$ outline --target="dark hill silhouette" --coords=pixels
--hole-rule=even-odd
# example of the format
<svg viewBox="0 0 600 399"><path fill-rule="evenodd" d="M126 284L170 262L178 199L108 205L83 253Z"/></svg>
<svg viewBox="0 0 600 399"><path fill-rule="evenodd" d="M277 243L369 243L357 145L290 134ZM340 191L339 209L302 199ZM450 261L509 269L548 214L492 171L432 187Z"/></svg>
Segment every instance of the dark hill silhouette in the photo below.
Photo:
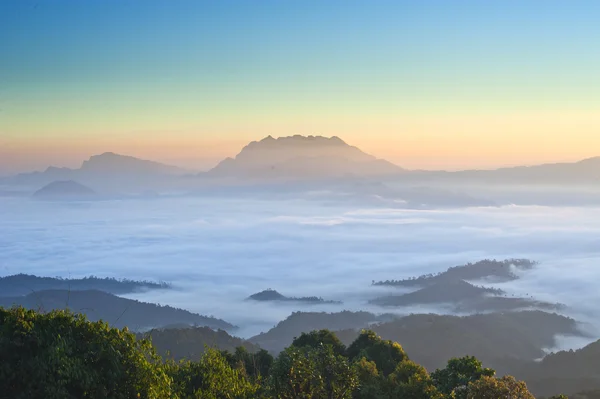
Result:
<svg viewBox="0 0 600 399"><path fill-rule="evenodd" d="M569 394L569 397L576 397L572 394L579 392L600 389L600 341L597 341L579 350L562 351L548 355L540 361L525 361L519 360L506 361L497 365L498 372L505 374L511 374L525 380L533 393L540 396L549 396L561 392Z"/></svg>
<svg viewBox="0 0 600 399"><path fill-rule="evenodd" d="M261 179L317 178L355 176L380 176L401 173L403 169L389 162L365 153L356 147L348 145L338 137L304 136L297 136L273 138L269 136L259 141L254 141L245 146L235 158L226 158L208 173L210 176Z"/></svg>
<svg viewBox="0 0 600 399"><path fill-rule="evenodd" d="M544 349L555 346L555 334L581 335L574 320L557 314L538 311L523 311L472 315L463 317L438 315L412 315L372 327L376 332L386 339L391 339L401 343L411 358L420 363L430 370L443 367L448 358L473 355L493 367L499 359L510 358L532 360L545 356Z"/></svg>
<svg viewBox="0 0 600 399"><path fill-rule="evenodd" d="M249 339L249 341L269 351L278 352L290 344L295 337L299 337L302 332L309 332L313 330L317 330L328 329L332 331L367 327L371 323L384 320L389 319L389 316L377 316L368 312L358 312L344 311L337 313L313 312L294 312L287 318L279 323L273 328L266 333L262 333Z"/></svg>
<svg viewBox="0 0 600 399"><path fill-rule="evenodd" d="M237 347L244 347L249 353L254 353L260 350L259 347L249 342L237 337L233 337L223 330L216 330L206 327L190 327L186 328L175 328L155 329L145 333L137 333L138 338L150 338L157 351L157 353L166 358L171 358L175 360L180 360L185 359L194 361L198 361L201 356L205 351L205 347L215 348L226 351L234 352Z"/></svg>
<svg viewBox="0 0 600 399"><path fill-rule="evenodd" d="M342 302L336 301L324 300L323 298L314 296L308 297L287 297L281 294L275 290L268 289L263 291L256 293L252 295L247 298L248 300L263 301L276 301L299 302L311 304L339 304Z"/></svg>
<svg viewBox="0 0 600 399"><path fill-rule="evenodd" d="M563 305L538 301L533 298L509 297L500 289L474 285L462 279L479 280L486 279L501 282L519 279L512 269L527 270L534 267L535 262L524 259L512 259L503 261L489 260L480 261L474 264L470 263L462 266L451 267L447 271L436 274L423 275L419 277L401 280L392 280L373 282L373 285L401 287L423 287L418 290L410 293L395 295L388 295L371 300L370 303L381 306L408 306L424 304L449 304L453 306L456 312L464 313L519 310L529 309L552 310L562 309Z"/></svg>
<svg viewBox="0 0 600 399"><path fill-rule="evenodd" d="M469 312L504 311L526 309L557 310L562 309L563 305L538 301L532 298L506 297L502 290L480 286L476 286L462 280L440 281L413 292L400 295L390 295L370 300L371 304L389 307L394 306L407 306L423 304L452 304L457 312Z"/></svg>
<svg viewBox="0 0 600 399"><path fill-rule="evenodd" d="M124 279L120 280L113 278L101 278L93 276L77 279L67 279L55 277L40 277L32 275L22 274L0 277L0 297L24 296L37 291L48 290L98 290L118 295L153 289L166 289L171 288L169 284L163 282L139 281Z"/></svg>
<svg viewBox="0 0 600 399"><path fill-rule="evenodd" d="M301 333L321 329L332 329L346 345L358 336L360 329L368 327L386 339L390 339L400 343L405 349L412 359L423 365L429 370L443 367L449 358L473 355L492 365L504 363L500 359L511 358L531 361L545 356L544 348L554 347L556 334L581 335L574 320L557 314L538 311L524 311L473 315L461 317L424 314L395 318L387 317L388 321L369 313L362 312L322 313L310 313L296 312L267 332L254 337L249 340L270 351L278 352L291 343L294 337L298 337Z"/></svg>
<svg viewBox="0 0 600 399"><path fill-rule="evenodd" d="M421 287L442 282L447 282L463 280L469 280L492 279L497 282L517 280L518 276L511 269L512 266L518 270L529 270L536 266L536 262L525 259L508 259L501 261L486 259L473 263L452 267L443 272L436 274L428 274L413 278L400 280L390 280L375 282L372 284L377 285L408 287Z"/></svg>
<svg viewBox="0 0 600 399"><path fill-rule="evenodd" d="M108 293L96 290L73 291L65 290L46 290L32 293L23 297L8 297L0 298L0 306L9 307L16 305L21 305L27 308L46 311L68 308L75 312L85 314L91 321L103 320L116 327L121 328L126 326L133 331L141 331L170 324L179 323L202 326L218 329L233 330L234 326L222 320L197 314L181 309L153 304L119 297Z"/></svg>
<svg viewBox="0 0 600 399"><path fill-rule="evenodd" d="M370 303L385 306L407 306L417 304L442 303L454 303L483 297L489 294L499 295L503 293L502 290L475 286L460 279L455 281L441 282L427 286L417 291L400 295L392 295L379 298L370 301Z"/></svg>
<svg viewBox="0 0 600 399"><path fill-rule="evenodd" d="M37 199L58 200L88 200L97 198L98 196L96 192L90 188L74 181L70 180L63 181L55 181L43 187L34 193L33 197Z"/></svg>

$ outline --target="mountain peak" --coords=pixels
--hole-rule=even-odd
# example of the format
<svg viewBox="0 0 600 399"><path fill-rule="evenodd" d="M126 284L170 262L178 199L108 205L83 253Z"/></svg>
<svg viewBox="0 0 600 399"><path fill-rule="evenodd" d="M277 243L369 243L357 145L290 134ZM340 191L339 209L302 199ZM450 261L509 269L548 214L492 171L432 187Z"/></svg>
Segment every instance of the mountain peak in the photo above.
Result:
<svg viewBox="0 0 600 399"><path fill-rule="evenodd" d="M237 177L294 179L351 176L381 175L399 173L402 169L386 161L378 159L345 142L337 136L329 137L308 135L310 136L295 135L275 138L270 135L258 141L253 141L246 145L235 158L228 158L215 167L210 173L221 176Z"/></svg>

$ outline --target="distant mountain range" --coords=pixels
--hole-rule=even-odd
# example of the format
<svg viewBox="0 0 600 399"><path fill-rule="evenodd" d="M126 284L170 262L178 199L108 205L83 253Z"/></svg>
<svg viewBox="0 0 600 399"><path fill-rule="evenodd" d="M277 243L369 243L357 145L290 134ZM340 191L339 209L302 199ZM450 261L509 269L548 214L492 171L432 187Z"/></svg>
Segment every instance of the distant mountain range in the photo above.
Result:
<svg viewBox="0 0 600 399"><path fill-rule="evenodd" d="M498 192L484 193L481 189L467 190L467 186L492 187L495 183L498 187L536 184L550 186L576 185L596 187L600 180L600 156L573 163L561 163L486 170L469 170L454 172L408 170L368 154L336 137L306 136L268 137L248 144L233 158L226 158L210 171L195 174L177 167L108 152L93 156L76 169L50 167L42 172L25 173L1 180L4 186L33 191L40 190L39 195L49 194L56 189L69 184L66 191L76 191L81 195L85 190L81 187L75 187L75 183L91 187L101 195L157 193L171 192L180 193L218 193L226 195L240 190L262 192L294 194L298 191L317 193L327 192L328 201L332 191L336 193L336 200L377 206L418 208L444 206L491 206L497 204ZM556 203L580 202L585 203L598 203L600 199L596 194L587 192L542 194L538 192L536 198L522 196L520 192L508 197L501 199L506 203L550 201Z"/></svg>
<svg viewBox="0 0 600 399"><path fill-rule="evenodd" d="M397 177L421 180L439 179L462 180L527 181L549 182L558 181L589 181L600 182L600 156L572 163L560 163L504 168L490 170L438 171L408 170L387 161L366 153L337 137L307 136L294 136L274 138L269 136L259 141L254 141L245 146L234 158L226 158L210 170L199 175L218 178L250 179L254 180L291 179L319 179L341 177ZM134 157L108 152L92 156L77 169L49 167L43 172L22 173L9 179L12 183L37 184L46 184L56 181L77 180L85 182L87 178L109 177L116 178L135 177L178 176L189 175L190 171L177 167Z"/></svg>
<svg viewBox="0 0 600 399"><path fill-rule="evenodd" d="M32 187L42 187L51 183L66 182L76 182L83 185L97 185L101 187L112 186L122 183L152 181L158 178L166 179L189 174L186 170L152 161L140 159L108 152L100 155L94 155L82 163L81 167L77 169L49 167L43 172L24 173L5 179L6 183Z"/></svg>

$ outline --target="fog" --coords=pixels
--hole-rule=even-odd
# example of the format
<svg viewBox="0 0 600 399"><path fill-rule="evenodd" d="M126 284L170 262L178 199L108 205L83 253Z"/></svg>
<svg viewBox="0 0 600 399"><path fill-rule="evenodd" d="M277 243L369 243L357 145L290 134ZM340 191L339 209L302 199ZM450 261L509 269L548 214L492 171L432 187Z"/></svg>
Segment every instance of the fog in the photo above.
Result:
<svg viewBox="0 0 600 399"><path fill-rule="evenodd" d="M346 309L387 312L391 310L368 305L366 301L391 289L371 286L372 280L397 279L442 271L449 267L486 258L528 258L541 262L534 270L525 272L518 281L494 285L510 293L567 305L566 313L582 322L585 329L598 336L600 290L596 287L600 279L600 208L514 206L437 210L370 209L353 206L326 206L315 201L274 201L250 199L183 198L86 202L37 202L21 198L0 198L0 274L26 273L44 276L82 277L91 275L168 281L175 289L127 295L136 299L179 307L207 315L214 315L241 327L235 334L245 337L267 330L296 310L335 311ZM258 303L245 300L249 295L268 288L275 289L287 296L314 296L343 301L343 305L305 305L293 303ZM397 312L448 312L446 308L412 307ZM579 347L587 342L565 338L559 340L559 347Z"/></svg>

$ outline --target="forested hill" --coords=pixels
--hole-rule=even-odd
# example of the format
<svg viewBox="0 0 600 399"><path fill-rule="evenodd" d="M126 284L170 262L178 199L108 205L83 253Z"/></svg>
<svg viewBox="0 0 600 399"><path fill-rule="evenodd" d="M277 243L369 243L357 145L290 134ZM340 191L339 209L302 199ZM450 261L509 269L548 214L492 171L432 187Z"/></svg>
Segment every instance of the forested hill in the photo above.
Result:
<svg viewBox="0 0 600 399"><path fill-rule="evenodd" d="M555 334L580 335L576 322L572 319L556 314L537 311L523 311L474 315L461 317L430 314L407 316L390 320L391 316L383 317L364 312L319 313L309 312L296 312L269 331L251 338L251 342L276 353L288 345L301 334L313 330L328 329L337 331L342 341L348 343L355 339L361 328L370 328L384 338L400 342L407 348L416 360L428 369L439 368L448 358L470 354L492 363L501 358L509 357L526 360L538 359L545 355L544 349L555 345Z"/></svg>
<svg viewBox="0 0 600 399"><path fill-rule="evenodd" d="M190 312L186 310L123 298L104 292L96 290L75 291L61 290L46 290L33 293L23 297L8 297L0 298L0 306L9 307L16 305L20 305L30 309L48 311L58 309L70 309L76 312L85 314L92 321L102 320L107 322L111 325L119 328L126 327L134 331L142 331L170 324L181 324L204 326L218 329L231 330L236 328L232 325L218 318L204 316Z"/></svg>
<svg viewBox="0 0 600 399"><path fill-rule="evenodd" d="M373 282L374 285L398 286L405 287L412 287L416 286L421 287L434 284L454 282L460 280L478 280L486 278L492 278L497 281L510 281L518 278L513 269L520 270L528 270L533 268L537 263L527 259L508 259L501 261L487 259L472 263L448 268L446 271L436 274L427 274L411 278L399 280L389 280Z"/></svg>
<svg viewBox="0 0 600 399"><path fill-rule="evenodd" d="M98 290L118 295L130 293L138 291L154 289L167 289L171 286L164 282L140 281L126 279L102 278L93 276L73 279L68 279L56 277L42 277L25 274L17 274L0 278L0 297L11 297L24 296L38 291L49 290Z"/></svg>
<svg viewBox="0 0 600 399"><path fill-rule="evenodd" d="M259 347L251 343L240 338L229 335L225 330L216 330L206 327L190 327L188 328L174 328L156 329L143 333L137 333L138 338L146 338L150 340L160 355L164 357L179 360L184 359L198 361L205 352L207 348L213 348L224 351L234 352L238 347L242 347L250 353L255 353L259 351Z"/></svg>

